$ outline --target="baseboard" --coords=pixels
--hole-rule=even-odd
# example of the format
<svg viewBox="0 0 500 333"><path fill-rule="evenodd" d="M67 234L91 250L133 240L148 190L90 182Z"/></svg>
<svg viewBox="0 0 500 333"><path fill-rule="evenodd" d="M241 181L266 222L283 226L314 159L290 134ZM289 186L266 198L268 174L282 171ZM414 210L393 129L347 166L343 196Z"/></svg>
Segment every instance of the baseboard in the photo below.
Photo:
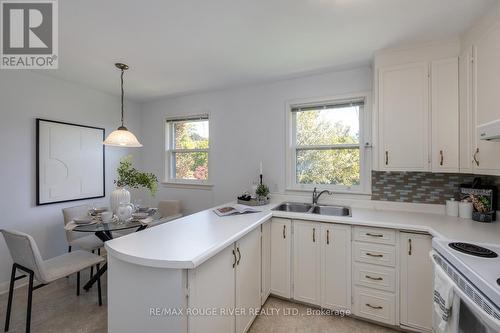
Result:
<svg viewBox="0 0 500 333"><path fill-rule="evenodd" d="M8 293L9 289L10 281L0 282L0 295ZM28 279L23 279L21 280L17 280L15 284L15 289L25 286L28 284Z"/></svg>

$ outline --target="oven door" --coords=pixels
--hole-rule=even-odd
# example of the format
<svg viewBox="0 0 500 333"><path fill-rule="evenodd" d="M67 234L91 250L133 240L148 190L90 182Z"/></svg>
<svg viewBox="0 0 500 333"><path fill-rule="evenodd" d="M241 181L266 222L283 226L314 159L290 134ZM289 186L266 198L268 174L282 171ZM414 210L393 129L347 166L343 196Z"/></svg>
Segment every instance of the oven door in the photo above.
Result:
<svg viewBox="0 0 500 333"><path fill-rule="evenodd" d="M442 269L449 278L450 276L450 281L453 285L455 295L459 297L460 301L460 306L458 322L458 332L463 333L496 333L500 332L500 310L475 287L441 256L432 250L430 255L434 265L434 269Z"/></svg>

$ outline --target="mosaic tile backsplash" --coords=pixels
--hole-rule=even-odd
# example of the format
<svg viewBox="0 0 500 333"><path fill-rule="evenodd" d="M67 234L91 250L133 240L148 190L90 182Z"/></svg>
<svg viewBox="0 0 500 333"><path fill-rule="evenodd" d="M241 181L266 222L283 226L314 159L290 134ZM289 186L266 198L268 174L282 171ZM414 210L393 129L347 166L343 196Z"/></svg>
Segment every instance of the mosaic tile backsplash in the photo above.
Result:
<svg viewBox="0 0 500 333"><path fill-rule="evenodd" d="M447 199L454 197L457 192L460 184L471 183L475 177L481 177L483 185L495 185L500 192L500 176L481 176L469 174L417 172L390 172L372 171L372 200L421 203L438 204L444 204ZM500 196L496 207L500 207Z"/></svg>

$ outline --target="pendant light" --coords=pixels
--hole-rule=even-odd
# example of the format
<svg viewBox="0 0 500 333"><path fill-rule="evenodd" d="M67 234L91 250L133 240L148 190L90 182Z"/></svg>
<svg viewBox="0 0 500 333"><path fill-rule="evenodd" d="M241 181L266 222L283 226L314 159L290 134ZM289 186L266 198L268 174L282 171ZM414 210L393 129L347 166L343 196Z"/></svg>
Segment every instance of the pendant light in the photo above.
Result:
<svg viewBox="0 0 500 333"><path fill-rule="evenodd" d="M134 134L127 129L124 125L124 96L123 79L125 70L129 69L128 65L121 63L116 63L115 66L121 70L121 126L116 130L109 134L105 141L104 140L104 145L110 146L127 147L141 147L143 146L138 140Z"/></svg>

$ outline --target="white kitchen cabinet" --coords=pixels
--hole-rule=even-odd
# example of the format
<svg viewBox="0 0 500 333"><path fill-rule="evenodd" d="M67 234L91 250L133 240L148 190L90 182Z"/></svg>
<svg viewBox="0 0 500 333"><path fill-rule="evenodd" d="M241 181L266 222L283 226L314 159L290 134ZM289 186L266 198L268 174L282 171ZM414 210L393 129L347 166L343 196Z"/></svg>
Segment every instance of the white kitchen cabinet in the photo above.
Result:
<svg viewBox="0 0 500 333"><path fill-rule="evenodd" d="M472 78L473 94L477 98L473 101L474 113L473 138L474 143L472 152L475 156L473 167L476 174L500 175L500 143L482 140L478 138L477 126L499 119L500 115L498 104L498 88L500 84L500 26L496 25L493 29L488 30L475 44L475 53L473 57L472 68L473 73Z"/></svg>
<svg viewBox="0 0 500 333"><path fill-rule="evenodd" d="M459 84L460 96L459 100L460 118L460 133L459 137L460 153L460 173L473 173L473 157L474 135L475 131L474 126L474 107L475 95L474 62L473 60L475 51L474 47L470 47L463 52L459 58Z"/></svg>
<svg viewBox="0 0 500 333"><path fill-rule="evenodd" d="M321 240L321 261L321 307L331 309L338 309L351 310L351 225L323 224L321 230L322 235Z"/></svg>
<svg viewBox="0 0 500 333"><path fill-rule="evenodd" d="M401 232L400 235L400 294L400 319L401 325L416 329L420 331L432 331L433 286L433 280L432 265L429 253L432 248L432 238L428 235L416 234Z"/></svg>
<svg viewBox="0 0 500 333"><path fill-rule="evenodd" d="M261 238L262 258L262 279L261 284L262 288L261 293L261 304L263 305L266 301L270 293L271 287L271 220L261 225L261 230L262 234Z"/></svg>
<svg viewBox="0 0 500 333"><path fill-rule="evenodd" d="M322 224L308 221L293 221L293 299L311 304L320 305L321 301L321 233Z"/></svg>
<svg viewBox="0 0 500 333"><path fill-rule="evenodd" d="M235 243L236 257L236 309L245 309L245 313L236 316L236 333L245 333L249 328L256 316L255 311L251 310L259 309L261 305L261 228L257 228Z"/></svg>
<svg viewBox="0 0 500 333"><path fill-rule="evenodd" d="M253 309L259 309L261 305L261 228L256 228L238 241L193 270L189 270L188 276L189 292L188 302L191 309L203 311L207 309L226 310L225 314L217 312L212 315L194 315L188 316L189 328L189 333L245 333L255 318L255 313L248 310ZM244 309L245 313L230 313L235 309Z"/></svg>
<svg viewBox="0 0 500 333"><path fill-rule="evenodd" d="M383 171L429 171L429 165L429 77L429 67L427 62L419 62L410 64L380 68L378 84L378 125L379 147L378 151L379 169Z"/></svg>
<svg viewBox="0 0 500 333"><path fill-rule="evenodd" d="M271 222L271 292L272 294L286 298L291 298L291 227L291 219L273 218Z"/></svg>
<svg viewBox="0 0 500 333"><path fill-rule="evenodd" d="M231 245L198 267L189 271L188 275L189 287L189 296L188 301L190 309L234 309L235 305L235 263L236 261L234 245ZM222 316L218 315L212 316L188 316L189 328L189 333L230 333L235 332L235 316L230 314Z"/></svg>
<svg viewBox="0 0 500 333"><path fill-rule="evenodd" d="M432 119L431 124L432 132L431 159L433 172L459 172L459 95L458 58L450 58L442 60L431 62L431 111Z"/></svg>

